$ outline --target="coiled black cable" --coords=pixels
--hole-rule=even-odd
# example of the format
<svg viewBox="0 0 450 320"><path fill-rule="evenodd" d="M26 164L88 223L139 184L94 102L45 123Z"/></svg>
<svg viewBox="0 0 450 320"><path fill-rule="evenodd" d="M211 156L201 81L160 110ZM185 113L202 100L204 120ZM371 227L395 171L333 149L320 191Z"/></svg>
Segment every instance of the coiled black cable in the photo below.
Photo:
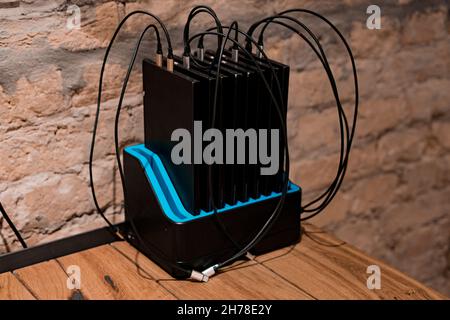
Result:
<svg viewBox="0 0 450 320"><path fill-rule="evenodd" d="M310 14L319 18L328 24L335 32L339 37L345 46L351 62L354 80L355 94L355 101L353 119L352 124L352 128L350 132L350 136L348 140L345 158L341 176L339 180L336 184L335 189L330 193L326 195L324 194L315 200L305 205L305 209L306 208L319 201L324 197L325 199L318 207L311 209L306 209L305 212L312 212L312 214L307 217L308 219L320 213L332 200L336 194L340 187L343 181L347 168L348 160L355 132L357 117L358 113L359 99L359 93L357 76L356 67L355 61L350 47L342 34L329 20L317 13L309 10L303 9L293 9L282 12L281 14L285 14L297 12L302 12Z"/></svg>
<svg viewBox="0 0 450 320"><path fill-rule="evenodd" d="M191 55L190 43L189 41L190 25L192 21L195 16L201 13L208 13L214 20L216 24L217 31L223 35L222 25L216 13L213 9L208 6L204 5L198 5L193 8L189 14L184 29L183 35L184 47L184 51L183 55L190 57ZM222 36L218 35L218 48L220 48L222 40Z"/></svg>
<svg viewBox="0 0 450 320"><path fill-rule="evenodd" d="M278 15L263 19L253 24L249 29L248 33L251 35L260 24L266 23L261 31L259 39L259 44L263 43L262 37L264 32L270 23L277 18L282 18L286 19L286 14L298 12L301 12L313 15L325 21L337 34L344 44L349 55L352 66L355 90L355 103L352 126L350 133L346 121L346 117L340 104L340 100L335 93L335 96L339 111L339 115L341 134L341 154L337 173L335 178L326 191L317 198L302 207L302 212L310 212L311 214L306 217L303 217L302 220L310 219L320 213L333 199L341 185L346 172L350 150L351 148L355 131L359 99L358 85L355 61L353 55L349 46L345 39L338 29L327 19L319 14L309 10L303 9L290 9L282 12ZM345 133L346 141L345 149L342 144L342 119L346 127ZM319 205L311 209L310 207L323 199L324 199ZM251 46L248 42L246 47L251 49ZM328 67L325 68L327 72L332 70ZM331 81L333 87L335 85L335 81ZM296 24L301 24L297 19ZM342 157L342 150L345 151ZM338 90L333 88L333 91Z"/></svg>
<svg viewBox="0 0 450 320"><path fill-rule="evenodd" d="M280 198L273 212L264 225L260 229L251 241L237 252L227 259L213 266L214 269L217 270L246 254L249 251L264 237L278 217L283 207L289 184L288 176L289 170L289 154L286 124L282 115L280 106L272 91L270 86L255 58L240 44L236 41L230 38L230 33L233 27L229 27L229 32L225 37L239 47L252 61L255 65L261 78L270 94L272 100L276 108L277 114L281 123L286 155L284 164L285 168L285 173L283 177L283 185ZM218 78L220 74L220 67L226 42L226 41L222 43L218 57L216 75L216 83L213 108L213 114L214 116L217 102L218 82ZM203 32L195 35L189 39L189 43L198 37L208 35L217 35L219 32ZM276 76L274 68L270 65L271 70L274 78L278 84L279 93L281 98L281 87ZM270 63L267 56L263 50L259 48L259 50L266 60ZM252 38L251 41L256 43ZM243 33L247 37L245 33Z"/></svg>
<svg viewBox="0 0 450 320"><path fill-rule="evenodd" d="M104 211L99 204L96 195L93 174L93 165L94 151L100 111L102 93L103 77L108 57L113 44L122 27L129 18L134 15L139 14L150 16L156 20L162 28L166 38L168 49L168 58L173 58L173 51L170 36L165 26L159 18L153 14L146 11L138 10L126 15L121 21L115 31L105 52L100 73L99 83L96 112L93 129L89 159L89 173L91 193L93 198L94 204L98 213L103 219L115 234L118 232L117 228L105 217ZM158 44L158 48L162 47Z"/></svg>
<svg viewBox="0 0 450 320"><path fill-rule="evenodd" d="M206 70L213 71L209 68L218 60L217 53L213 62L209 65L204 65L198 62L192 54L189 40L190 29L190 25L192 21L195 16L201 13L206 13L210 15L213 19L216 25L213 29L222 34L223 32L222 24L216 13L213 9L208 6L204 5L200 5L193 8L189 14L184 28L183 35L184 48L183 57L188 59L197 67L201 69ZM217 45L217 52L219 51L222 41L223 41L222 36L218 35ZM200 38L198 46L199 49L203 49L203 38Z"/></svg>
<svg viewBox="0 0 450 320"><path fill-rule="evenodd" d="M303 207L303 212L314 212L301 220L307 220L320 213L333 198L338 190L343 180L347 166L348 158L355 129L358 105L358 88L355 62L350 48L343 37L334 25L324 18L340 36L345 44L351 60L354 75L355 85L355 112L352 126L352 130L349 137L349 130L347 118L340 102L339 95L334 77L324 52L317 37L303 24L296 19L286 16L279 15L263 19L266 23L264 30L271 23L279 24L295 32L307 42L316 54L321 62L329 78L332 89L337 103L341 136L341 150L337 176L328 189L326 193L322 196ZM278 18L292 20L302 27L311 36L318 47L319 52L305 36L290 26L279 21L273 21ZM237 255L219 265L215 268L219 268L224 265L245 253L247 248L243 248ZM308 209L309 206L319 201L322 197L326 197L323 203L318 207L314 209ZM257 47L259 51L263 48L263 30L260 35ZM247 38L247 49L252 48L248 44L253 43L250 31ZM202 43L203 36L201 36L199 42ZM230 34L227 34L227 41ZM288 174L288 169L284 172Z"/></svg>
<svg viewBox="0 0 450 320"><path fill-rule="evenodd" d="M348 122L340 101L337 85L325 54L319 41L307 27L296 19L290 17L277 15L272 17L266 18L267 23L276 23L280 24L280 22L274 20L282 18L294 21L307 31L314 41L318 46L320 51L320 55L310 41L300 33L297 33L308 43L319 58L329 78L337 106L341 138L341 143L339 163L337 173L335 178L328 189L328 190L332 190L341 176L345 164L344 160L347 155L345 152L345 144L349 139L348 130ZM261 30L258 43L261 47L263 44L263 33ZM309 212L308 205L302 207L302 212ZM306 217L302 220L309 219L309 217Z"/></svg>
<svg viewBox="0 0 450 320"><path fill-rule="evenodd" d="M139 51L140 46L147 31L152 28L156 29L155 25L151 24L146 27L142 32L137 42L129 64L127 72L124 79L119 99L118 105L116 111L114 127L114 134L115 152L120 178L121 183L124 195L126 195L127 190L126 189L125 179L123 167L120 156L119 135L119 126L120 114L127 87L128 82L132 71ZM127 222L129 222L132 229L137 239L144 247L148 251L153 251L148 248L145 241L142 238L132 218ZM189 277L192 272L174 263L170 263L173 268L183 273L185 277Z"/></svg>

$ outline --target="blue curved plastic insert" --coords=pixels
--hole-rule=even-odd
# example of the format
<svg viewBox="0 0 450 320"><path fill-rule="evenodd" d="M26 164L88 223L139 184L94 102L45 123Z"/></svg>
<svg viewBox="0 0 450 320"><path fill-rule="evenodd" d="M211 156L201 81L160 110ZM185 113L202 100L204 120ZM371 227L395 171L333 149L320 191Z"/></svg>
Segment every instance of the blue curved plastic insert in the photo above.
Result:
<svg viewBox="0 0 450 320"><path fill-rule="evenodd" d="M167 172L163 164L158 155L146 148L144 144L129 146L125 148L125 152L136 158L144 169L146 176L149 181L151 187L154 192L163 211L169 219L177 223L190 221L210 215L214 214L214 211L207 212L202 210L198 215L193 215L187 211L183 205ZM269 199L278 197L282 194L274 192L268 196L262 196L256 199L251 198L246 202L238 202L233 205L226 205L222 208L218 209L217 212L220 213L235 209L235 208L249 205ZM299 187L289 181L289 188L288 193L298 191Z"/></svg>

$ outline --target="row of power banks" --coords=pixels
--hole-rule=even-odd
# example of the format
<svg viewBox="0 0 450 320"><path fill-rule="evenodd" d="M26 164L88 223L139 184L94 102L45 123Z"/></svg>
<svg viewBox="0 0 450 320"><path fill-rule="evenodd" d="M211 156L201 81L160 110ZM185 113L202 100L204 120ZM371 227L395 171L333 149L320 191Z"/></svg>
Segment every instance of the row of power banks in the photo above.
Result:
<svg viewBox="0 0 450 320"><path fill-rule="evenodd" d="M283 179L284 143L281 120L271 95L278 101L283 121L286 122L289 78L289 66L270 60L262 59L239 52L239 58L236 63L230 50L224 50L219 76L217 75L216 52L206 51L202 61L193 58L189 68L183 67L182 58L175 56L173 73L159 67L147 58L143 62L145 146L159 155L185 208L194 215L240 202L281 191ZM245 150L237 150L237 140L231 155L225 146L226 129L242 129L245 133L249 129L255 129L258 138L259 129L279 129L278 150L271 150L270 136L263 137L267 140L268 154L278 152L278 171L272 175L261 175L262 164L258 156L260 144L250 145L246 139ZM202 134L208 129L213 127L221 131L223 139L222 163L206 164L203 157L204 149L212 142L203 140ZM189 154L190 161L180 164L175 164L172 158L172 150L180 140L172 141L172 134L177 129L185 129L190 133ZM242 164L237 162L237 152L245 151L245 159ZM250 163L250 152L257 153L252 156L258 161ZM226 162L227 156L234 159ZM214 100L217 106L213 112ZM216 78L218 83L216 96Z"/></svg>

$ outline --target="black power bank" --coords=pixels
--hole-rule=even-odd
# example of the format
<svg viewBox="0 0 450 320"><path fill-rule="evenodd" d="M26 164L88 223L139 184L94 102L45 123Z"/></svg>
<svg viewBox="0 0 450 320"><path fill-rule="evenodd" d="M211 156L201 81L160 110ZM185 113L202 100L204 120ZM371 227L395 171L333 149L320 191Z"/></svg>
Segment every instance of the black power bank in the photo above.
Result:
<svg viewBox="0 0 450 320"><path fill-rule="evenodd" d="M196 108L200 113L196 120L202 120L202 130L203 132L211 127L211 114L212 96L215 85L215 77L204 72L193 69L187 69L182 64L182 58L174 55L174 67L176 71L187 76L197 80L200 82L201 90L201 94L199 104ZM200 183L200 207L197 209L208 211L212 210L212 207L210 199L210 192L212 192L209 187L209 172L208 165L204 163L202 158L202 163L196 165L199 167L198 174L195 178ZM202 139L201 150L194 150L194 152L199 153L201 157L203 157L203 151L205 144Z"/></svg>
<svg viewBox="0 0 450 320"><path fill-rule="evenodd" d="M166 169L186 210L194 214L198 213L203 204L201 197L204 185L199 178L201 174L200 165L194 164L193 154L194 120L201 120L203 102L202 99L205 89L201 82L177 71L171 72L157 66L150 59L143 59L144 113L144 123L145 147L158 154ZM191 134L191 156L190 163L184 164L175 164L171 156L173 147L179 142L171 141L172 133L177 129L185 129Z"/></svg>

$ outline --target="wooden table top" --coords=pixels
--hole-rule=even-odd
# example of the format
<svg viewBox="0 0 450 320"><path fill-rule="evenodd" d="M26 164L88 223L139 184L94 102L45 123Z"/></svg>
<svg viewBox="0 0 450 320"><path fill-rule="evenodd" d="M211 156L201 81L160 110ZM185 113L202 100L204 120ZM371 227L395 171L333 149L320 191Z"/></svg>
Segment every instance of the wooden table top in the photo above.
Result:
<svg viewBox="0 0 450 320"><path fill-rule="evenodd" d="M175 280L155 264L125 242L116 242L34 265L6 273L0 274L0 299L446 299L446 297L429 288L380 261L370 257L346 243L333 237L310 224L305 224L301 242L294 246L259 256L254 261L238 261L210 279L207 283ZM368 265L379 265L381 272L381 289L367 289L367 278L371 275L366 273ZM81 290L69 290L67 284L68 277L67 270L70 265L80 266L81 275Z"/></svg>

